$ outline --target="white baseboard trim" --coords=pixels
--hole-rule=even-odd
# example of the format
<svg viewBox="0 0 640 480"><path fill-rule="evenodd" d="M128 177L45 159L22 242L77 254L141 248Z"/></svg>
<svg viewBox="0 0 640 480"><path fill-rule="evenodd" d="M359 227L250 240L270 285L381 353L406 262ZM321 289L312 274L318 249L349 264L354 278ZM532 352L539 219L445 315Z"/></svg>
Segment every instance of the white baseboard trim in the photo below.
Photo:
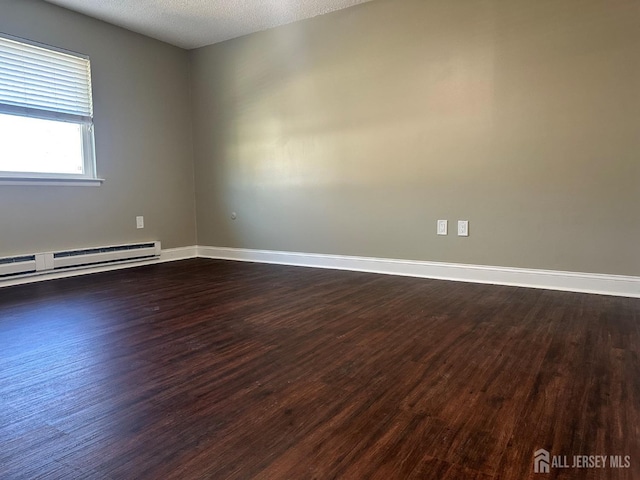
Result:
<svg viewBox="0 0 640 480"><path fill-rule="evenodd" d="M71 277L199 257L205 258L319 268L344 270L455 281L513 286L586 293L640 298L640 277L504 267L485 266L421 261L307 253L200 246L189 246L162 250L160 258L133 262L34 274L0 280L0 287L19 285L54 279Z"/></svg>
<svg viewBox="0 0 640 480"><path fill-rule="evenodd" d="M189 246L187 247L183 247L168 249L164 249L161 251L160 262L165 262L195 258L198 256L198 246Z"/></svg>
<svg viewBox="0 0 640 480"><path fill-rule="evenodd" d="M39 273L34 273L11 278L0 279L0 288L4 287L27 284L49 280L72 277L136 267L192 258L197 258L198 246L189 246L162 250L159 258L101 265L93 267L82 267L67 269L60 271L51 271Z"/></svg>
<svg viewBox="0 0 640 480"><path fill-rule="evenodd" d="M251 262L345 270L445 280L565 291L640 298L640 277L517 268L471 265L421 261L334 255L245 249L219 247L197 246L198 257Z"/></svg>

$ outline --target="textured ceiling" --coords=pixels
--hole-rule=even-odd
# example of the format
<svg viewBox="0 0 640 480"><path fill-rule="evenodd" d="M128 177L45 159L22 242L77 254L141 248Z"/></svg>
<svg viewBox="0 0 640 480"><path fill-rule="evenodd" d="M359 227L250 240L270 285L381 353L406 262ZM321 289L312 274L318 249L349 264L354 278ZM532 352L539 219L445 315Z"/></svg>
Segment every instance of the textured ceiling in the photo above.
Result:
<svg viewBox="0 0 640 480"><path fill-rule="evenodd" d="M371 0L45 0L67 8L187 49L200 47L255 32L349 7Z"/></svg>

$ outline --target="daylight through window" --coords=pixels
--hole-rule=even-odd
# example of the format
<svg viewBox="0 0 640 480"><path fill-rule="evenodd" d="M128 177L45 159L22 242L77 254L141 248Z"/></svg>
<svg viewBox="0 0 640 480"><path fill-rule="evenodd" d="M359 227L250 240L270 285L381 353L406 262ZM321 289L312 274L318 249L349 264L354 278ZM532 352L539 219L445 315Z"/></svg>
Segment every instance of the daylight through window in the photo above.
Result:
<svg viewBox="0 0 640 480"><path fill-rule="evenodd" d="M93 131L93 115L90 62L87 57L9 37L0 36L0 177L13 178L92 179L96 178Z"/></svg>

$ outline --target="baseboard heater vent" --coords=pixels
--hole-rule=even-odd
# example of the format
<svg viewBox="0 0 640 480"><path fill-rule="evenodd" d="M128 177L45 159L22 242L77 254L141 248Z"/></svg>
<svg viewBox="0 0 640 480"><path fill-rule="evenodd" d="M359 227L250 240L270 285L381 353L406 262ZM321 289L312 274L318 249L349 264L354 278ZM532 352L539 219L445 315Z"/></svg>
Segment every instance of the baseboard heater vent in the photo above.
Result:
<svg viewBox="0 0 640 480"><path fill-rule="evenodd" d="M86 248L47 253L0 258L0 279L35 273L45 273L49 271L68 269L78 269L109 264L134 262L159 258L161 253L161 245L159 241L142 243L90 248Z"/></svg>
<svg viewBox="0 0 640 480"><path fill-rule="evenodd" d="M0 278L10 277L23 274L32 273L36 271L36 255L27 255L25 256L19 256L3 258L0 258Z"/></svg>
<svg viewBox="0 0 640 480"><path fill-rule="evenodd" d="M137 244L113 246L57 252L53 253L53 269L59 269L97 265L117 262L128 261L145 260L160 256L160 242L150 242Z"/></svg>

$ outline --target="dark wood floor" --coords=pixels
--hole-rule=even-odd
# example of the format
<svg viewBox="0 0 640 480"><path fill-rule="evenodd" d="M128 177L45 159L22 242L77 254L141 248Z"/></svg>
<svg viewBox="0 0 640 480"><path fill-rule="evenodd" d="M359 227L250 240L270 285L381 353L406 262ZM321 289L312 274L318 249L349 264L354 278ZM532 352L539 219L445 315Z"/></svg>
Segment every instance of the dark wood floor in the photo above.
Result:
<svg viewBox="0 0 640 480"><path fill-rule="evenodd" d="M202 260L192 260L0 290L0 479L334 479L640 479L640 300L311 269ZM560 455L587 455L631 455L629 469L553 469L550 475L533 474L533 452L539 447Z"/></svg>

